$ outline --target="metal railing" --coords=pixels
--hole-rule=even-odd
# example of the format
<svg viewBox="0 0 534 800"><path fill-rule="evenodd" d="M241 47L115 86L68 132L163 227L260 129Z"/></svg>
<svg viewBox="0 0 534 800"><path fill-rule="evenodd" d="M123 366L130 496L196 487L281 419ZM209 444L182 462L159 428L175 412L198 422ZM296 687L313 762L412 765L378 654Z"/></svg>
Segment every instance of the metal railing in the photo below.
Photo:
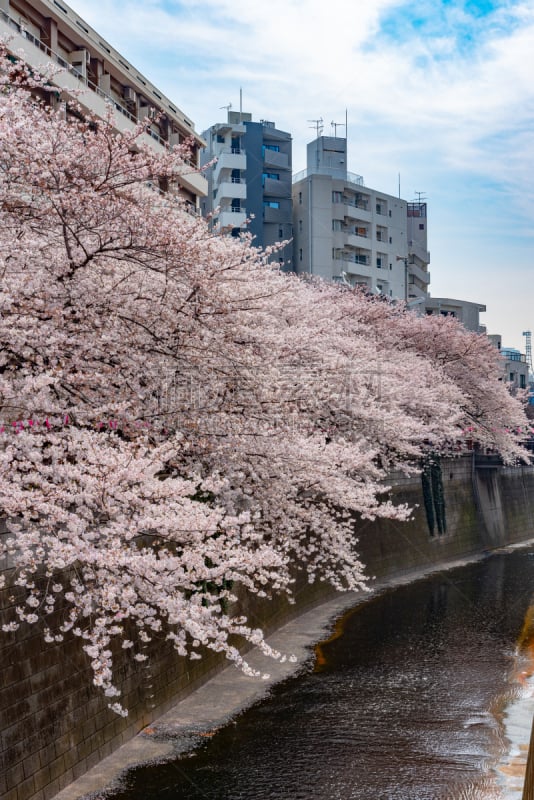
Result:
<svg viewBox="0 0 534 800"><path fill-rule="evenodd" d="M305 178L317 175L329 175L337 179L338 177L337 173L341 170L333 170L332 168L324 167L318 167L316 168L310 168L302 170L294 174L292 180L293 183L297 183ZM348 171L343 173L341 180L360 186L365 186L363 176Z"/></svg>
<svg viewBox="0 0 534 800"><path fill-rule="evenodd" d="M71 64L60 55L54 51L40 39L24 28L24 26L11 17L2 9L0 9L0 17L10 28L18 33L61 67L70 73L75 77L84 85L111 105L117 111L127 118L135 125L141 121L126 108L122 105L112 96L105 92L98 86L91 81ZM168 141L164 139L148 127L144 131L164 147L170 146ZM196 168L195 164L185 160L186 163Z"/></svg>

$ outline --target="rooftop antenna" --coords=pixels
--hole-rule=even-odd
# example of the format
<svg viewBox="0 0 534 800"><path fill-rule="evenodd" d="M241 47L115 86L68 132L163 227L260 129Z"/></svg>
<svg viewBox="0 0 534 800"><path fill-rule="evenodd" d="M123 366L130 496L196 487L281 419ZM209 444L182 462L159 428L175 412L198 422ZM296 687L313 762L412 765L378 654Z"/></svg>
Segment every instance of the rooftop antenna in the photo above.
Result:
<svg viewBox="0 0 534 800"><path fill-rule="evenodd" d="M532 331L528 330L523 332L522 334L525 338L525 347L526 351L525 354L530 373L534 372L532 361Z"/></svg>
<svg viewBox="0 0 534 800"><path fill-rule="evenodd" d="M414 194L417 195L417 202L420 203L426 201L426 192L422 191L414 191Z"/></svg>
<svg viewBox="0 0 534 800"><path fill-rule="evenodd" d="M346 123L337 123L333 121L332 120L331 125L334 129L334 137L337 138L337 128L340 127L346 127Z"/></svg>
<svg viewBox="0 0 534 800"><path fill-rule="evenodd" d="M227 116L228 116L230 111L232 108L232 104L230 101L229 104L225 106L220 107L221 111L222 109L226 109L227 111Z"/></svg>
<svg viewBox="0 0 534 800"><path fill-rule="evenodd" d="M309 123L314 123L309 127L315 128L317 138L318 138L322 135L323 129L323 118L318 118L320 119L316 119L308 120Z"/></svg>

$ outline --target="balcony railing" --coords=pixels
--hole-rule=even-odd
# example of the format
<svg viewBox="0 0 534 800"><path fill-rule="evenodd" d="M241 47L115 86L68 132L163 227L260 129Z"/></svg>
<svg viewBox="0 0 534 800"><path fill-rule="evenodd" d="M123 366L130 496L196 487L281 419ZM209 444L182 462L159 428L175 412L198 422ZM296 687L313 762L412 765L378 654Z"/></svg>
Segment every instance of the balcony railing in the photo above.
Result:
<svg viewBox="0 0 534 800"><path fill-rule="evenodd" d="M316 167L314 168L304 169L294 174L292 180L294 184L299 182L304 179L316 175L329 175L338 179L339 170L334 170L328 167ZM347 171L341 179L349 183L359 186L365 186L363 176Z"/></svg>
<svg viewBox="0 0 534 800"><path fill-rule="evenodd" d="M370 257L365 255L360 255L356 254L352 255L347 254L337 255L336 253L335 260L338 261L342 261L348 263L354 263L362 265L370 265Z"/></svg>
<svg viewBox="0 0 534 800"><path fill-rule="evenodd" d="M21 24L11 17L2 9L0 9L0 18L6 23L8 27L16 32L51 59L54 62L74 76L79 81L93 92L102 98L121 114L128 119L136 126L140 120L134 115L124 106L119 103L116 98L107 93L91 81L71 64L60 55L47 46L43 41L31 33ZM169 142L164 139L155 132L149 127L146 127L146 133L165 147L169 147ZM196 165L186 160L186 163L196 168Z"/></svg>

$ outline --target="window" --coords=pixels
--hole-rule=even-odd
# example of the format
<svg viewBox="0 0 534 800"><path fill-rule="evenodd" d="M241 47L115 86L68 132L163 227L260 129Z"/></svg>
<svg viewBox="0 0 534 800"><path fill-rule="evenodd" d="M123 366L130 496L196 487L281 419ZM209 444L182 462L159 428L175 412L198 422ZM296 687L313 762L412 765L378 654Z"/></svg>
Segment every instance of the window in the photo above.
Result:
<svg viewBox="0 0 534 800"><path fill-rule="evenodd" d="M303 251L301 247L299 250L299 261L302 261L303 257Z"/></svg>
<svg viewBox="0 0 534 800"><path fill-rule="evenodd" d="M392 215L392 211L390 210L389 210L389 217L393 216Z"/></svg>
<svg viewBox="0 0 534 800"><path fill-rule="evenodd" d="M340 191L333 191L332 194L332 202L335 203L339 203L343 202L343 193Z"/></svg>
<svg viewBox="0 0 534 800"><path fill-rule="evenodd" d="M303 225L302 220L299 220L298 223L299 232L302 232L303 228Z"/></svg>
<svg viewBox="0 0 534 800"><path fill-rule="evenodd" d="M236 213L240 211L241 209L241 201L239 198L235 198L231 200L231 211L232 213Z"/></svg>
<svg viewBox="0 0 534 800"><path fill-rule="evenodd" d="M279 180L281 176L277 173L273 173L265 172L263 173L262 174L262 182L264 183L266 179Z"/></svg>
<svg viewBox="0 0 534 800"><path fill-rule="evenodd" d="M425 228L425 227L424 223L420 223L419 226L419 230L424 230Z"/></svg>
<svg viewBox="0 0 534 800"><path fill-rule="evenodd" d="M223 143L225 142L225 138L223 135L219 134L218 134L216 138L217 143Z"/></svg>
<svg viewBox="0 0 534 800"><path fill-rule="evenodd" d="M389 240L389 244L392 244L392 238L390 235Z"/></svg>
<svg viewBox="0 0 534 800"><path fill-rule="evenodd" d="M281 239L283 236L284 235L283 230L282 228L279 228L278 233L279 238Z"/></svg>
<svg viewBox="0 0 534 800"><path fill-rule="evenodd" d="M299 192L298 199L299 204L302 204L302 192Z"/></svg>
<svg viewBox="0 0 534 800"><path fill-rule="evenodd" d="M382 206L380 203L376 203L376 213L381 215L382 213Z"/></svg>
<svg viewBox="0 0 534 800"><path fill-rule="evenodd" d="M266 151L280 152L280 146L278 145L270 144L263 144L262 147L262 155L264 156Z"/></svg>
<svg viewBox="0 0 534 800"><path fill-rule="evenodd" d="M338 219L333 219L332 222L332 230L335 231L341 231L342 229L342 220Z"/></svg>
<svg viewBox="0 0 534 800"><path fill-rule="evenodd" d="M524 374L520 374L520 387L521 389L525 389L526 387L526 377Z"/></svg>
<svg viewBox="0 0 534 800"><path fill-rule="evenodd" d="M264 200L263 202L263 206L267 208L272 208L279 209L280 207L280 202L278 201L268 200Z"/></svg>
<svg viewBox="0 0 534 800"><path fill-rule="evenodd" d="M376 260L376 264L377 268L381 268L382 266L382 258L381 256L377 256Z"/></svg>

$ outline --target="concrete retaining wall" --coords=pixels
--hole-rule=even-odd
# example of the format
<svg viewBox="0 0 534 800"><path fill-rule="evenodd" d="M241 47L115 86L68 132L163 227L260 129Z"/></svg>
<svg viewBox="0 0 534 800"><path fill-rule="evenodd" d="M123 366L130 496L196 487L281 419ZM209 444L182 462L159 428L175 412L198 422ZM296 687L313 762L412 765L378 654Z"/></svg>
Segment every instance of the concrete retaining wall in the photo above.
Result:
<svg viewBox="0 0 534 800"><path fill-rule="evenodd" d="M92 686L92 677L84 656L72 640L61 644L45 644L36 627L28 626L12 634L0 634L0 796L5 800L47 800L123 743L220 669L225 662L214 654L207 654L202 661L181 660L164 642L156 646L151 660L144 665L120 664L118 681L130 713L125 720L108 711L106 700ZM391 476L391 494L395 503L405 502L414 507L413 517L407 524L381 520L358 523L359 549L369 575L383 578L465 557L534 536L534 467L504 468L490 462L475 469L472 456L442 462L441 473L447 532L430 536L420 477ZM272 602L248 601L243 609L252 624L270 631L332 594L325 585L310 586L303 582L297 585L295 607L282 600ZM0 625L6 618L6 609L18 602L11 589L0 592Z"/></svg>

